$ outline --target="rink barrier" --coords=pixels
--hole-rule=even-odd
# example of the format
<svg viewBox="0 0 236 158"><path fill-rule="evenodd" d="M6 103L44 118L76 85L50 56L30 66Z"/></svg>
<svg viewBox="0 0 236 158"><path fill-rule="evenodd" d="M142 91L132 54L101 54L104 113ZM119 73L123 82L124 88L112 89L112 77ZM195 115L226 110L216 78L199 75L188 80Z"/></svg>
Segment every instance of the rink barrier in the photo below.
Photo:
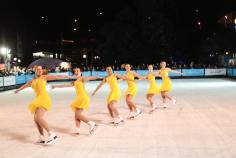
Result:
<svg viewBox="0 0 236 158"><path fill-rule="evenodd" d="M170 72L169 71L169 76L172 77L181 77L179 78L186 77L210 77L215 76L224 77L228 76L229 77L236 77L236 68L222 68L218 69L176 69L174 70L184 73L182 74L177 74ZM5 87L21 85L33 79L34 78L34 74L22 74L13 76L15 75L10 76L0 77L0 90L5 88L3 87ZM107 75L106 71L84 71L83 73L82 71L82 76L96 76L103 77L107 76ZM51 75L67 75L71 76L74 74L71 72L59 72L57 73L48 73ZM144 76L148 74L148 70L137 70L136 72L141 75ZM119 70L115 70L114 73L117 73L122 75L126 73L126 71Z"/></svg>
<svg viewBox="0 0 236 158"><path fill-rule="evenodd" d="M181 74L177 74L172 72L169 72L169 76L172 77L181 77L182 75ZM176 71L181 72L182 72L182 69L175 69Z"/></svg>
<svg viewBox="0 0 236 158"><path fill-rule="evenodd" d="M183 73L181 76L196 77L201 77L205 75L205 70L203 69L182 69L182 73Z"/></svg>
<svg viewBox="0 0 236 158"><path fill-rule="evenodd" d="M22 74L21 75L17 75L15 76L16 84L22 84L26 83L26 75Z"/></svg>
<svg viewBox="0 0 236 158"><path fill-rule="evenodd" d="M4 86L3 81L3 77L0 77L0 87L3 87Z"/></svg>
<svg viewBox="0 0 236 158"><path fill-rule="evenodd" d="M92 76L104 77L108 75L107 74L106 71L92 71Z"/></svg>
<svg viewBox="0 0 236 158"><path fill-rule="evenodd" d="M205 69L205 76L226 76L227 74L227 70L224 68L220 68L222 69Z"/></svg>
<svg viewBox="0 0 236 158"><path fill-rule="evenodd" d="M228 69L227 70L227 76L232 77L233 75L233 70L234 69L230 68Z"/></svg>
<svg viewBox="0 0 236 158"><path fill-rule="evenodd" d="M232 77L236 77L236 68L228 68L227 71L227 76Z"/></svg>

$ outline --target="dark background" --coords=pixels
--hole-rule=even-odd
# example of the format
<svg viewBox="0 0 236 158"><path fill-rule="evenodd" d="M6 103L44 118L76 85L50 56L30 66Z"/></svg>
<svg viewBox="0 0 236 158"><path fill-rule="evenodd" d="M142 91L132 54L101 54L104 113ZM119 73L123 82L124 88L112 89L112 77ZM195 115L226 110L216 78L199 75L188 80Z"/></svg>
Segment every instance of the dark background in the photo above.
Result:
<svg viewBox="0 0 236 158"><path fill-rule="evenodd" d="M210 63L214 64L218 64L218 56L226 53L226 51L235 53L235 30L227 28L223 25L218 23L218 20L227 14L236 10L236 4L235 0L220 0L216 1L210 0L201 1L161 0L114 0L110 1L100 0L94 1L90 0L86 1L46 1L42 0L29 2L23 1L8 1L1 4L0 44L11 48L13 54L18 57L22 58L22 64L29 64L33 59L32 53L41 51L50 52L58 52L63 54L63 59L71 62L78 63L82 62L82 54L86 53L89 58L88 64L115 64L129 63L133 64L148 63L156 63L162 60L184 64L188 64L192 61L206 64ZM95 55L100 57L99 63L92 60ZM62 40L73 40L73 43L67 42L62 42ZM214 59L209 55L214 54Z"/></svg>

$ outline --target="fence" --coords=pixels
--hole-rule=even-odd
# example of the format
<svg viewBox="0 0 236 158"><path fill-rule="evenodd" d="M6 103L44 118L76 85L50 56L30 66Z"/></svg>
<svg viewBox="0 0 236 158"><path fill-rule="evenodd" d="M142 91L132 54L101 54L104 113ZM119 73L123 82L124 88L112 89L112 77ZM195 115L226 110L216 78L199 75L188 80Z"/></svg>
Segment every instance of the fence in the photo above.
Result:
<svg viewBox="0 0 236 158"><path fill-rule="evenodd" d="M183 74L177 74L170 72L169 75L171 77L176 77L180 78L189 77L227 77L225 76L232 77L236 77L236 68L222 68L220 69L175 69L178 71L183 72ZM21 74L21 75L0 77L0 89L4 89L4 87L15 86L23 84L33 79L35 75L31 74ZM104 77L107 75L105 71L86 71L81 73L84 76L97 76ZM73 74L70 72L63 72L59 73L50 73L48 74L55 75L66 75L70 76ZM147 74L148 74L148 70L137 70L136 72L143 76ZM123 74L126 72L124 71L113 71L116 73Z"/></svg>

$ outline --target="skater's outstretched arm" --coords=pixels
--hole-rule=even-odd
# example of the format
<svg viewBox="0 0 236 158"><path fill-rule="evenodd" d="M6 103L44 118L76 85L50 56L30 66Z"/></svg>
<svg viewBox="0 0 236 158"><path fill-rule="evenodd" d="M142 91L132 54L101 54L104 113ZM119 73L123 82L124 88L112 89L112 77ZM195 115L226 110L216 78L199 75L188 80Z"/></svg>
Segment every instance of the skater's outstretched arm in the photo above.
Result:
<svg viewBox="0 0 236 158"><path fill-rule="evenodd" d="M142 77L142 80L147 80L148 79L147 75L146 75Z"/></svg>
<svg viewBox="0 0 236 158"><path fill-rule="evenodd" d="M80 78L84 81L88 81L100 79L104 79L102 77L92 76L90 77L82 77Z"/></svg>
<svg viewBox="0 0 236 158"><path fill-rule="evenodd" d="M104 78L102 82L100 82L100 83L96 88L92 94L93 97L99 89L106 83L106 79Z"/></svg>
<svg viewBox="0 0 236 158"><path fill-rule="evenodd" d="M158 72L156 73L153 74L155 75L153 76L158 77L162 78L163 76Z"/></svg>
<svg viewBox="0 0 236 158"><path fill-rule="evenodd" d="M63 75L43 75L42 77L49 81L54 80L68 79L69 79L73 78L71 76Z"/></svg>
<svg viewBox="0 0 236 158"><path fill-rule="evenodd" d="M20 87L16 90L13 92L17 93L26 88L31 86L32 81L33 80L29 81Z"/></svg>
<svg viewBox="0 0 236 158"><path fill-rule="evenodd" d="M51 89L60 88L73 87L73 82L71 83L59 85L53 85L52 84Z"/></svg>
<svg viewBox="0 0 236 158"><path fill-rule="evenodd" d="M126 75L114 74L116 77L122 80L135 81L133 80L128 78Z"/></svg>
<svg viewBox="0 0 236 158"><path fill-rule="evenodd" d="M132 71L133 75L139 79L141 79L139 80L143 79L143 76L140 75L134 71Z"/></svg>
<svg viewBox="0 0 236 158"><path fill-rule="evenodd" d="M174 70L173 70L169 68L168 67L168 71L178 74L182 74L184 73Z"/></svg>

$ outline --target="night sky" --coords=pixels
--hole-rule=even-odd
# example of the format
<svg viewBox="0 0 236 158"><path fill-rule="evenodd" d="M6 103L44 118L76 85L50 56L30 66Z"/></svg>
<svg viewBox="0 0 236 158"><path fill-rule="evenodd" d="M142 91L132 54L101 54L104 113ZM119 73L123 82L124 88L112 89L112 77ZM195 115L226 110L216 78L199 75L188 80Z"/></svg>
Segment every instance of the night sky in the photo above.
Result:
<svg viewBox="0 0 236 158"><path fill-rule="evenodd" d="M75 1L70 1L70 0L61 2L41 0L42 1L31 1L30 3L22 1L8 1L3 4L1 8L1 26L2 31L10 32L19 31L24 27L31 28L40 31L41 24L46 23L50 31L54 30L55 32L62 31L73 31L74 24L73 21L76 17L79 21L80 32L85 32L89 29L96 31L97 30L106 23L112 21L117 12L124 8L128 6L132 6L132 0L113 0L115 1L103 0L96 1L92 0L82 1L81 0ZM186 1L181 1L177 0L175 2L183 22L187 25L191 25L196 22L197 18L195 17L199 17L199 20L203 21L205 26L211 25L215 23L219 17L230 11L235 10L236 6L236 2L233 0L216 0L218 1L210 0ZM200 10L198 16L196 16L195 11L196 9ZM102 15L98 14L102 12Z"/></svg>
<svg viewBox="0 0 236 158"><path fill-rule="evenodd" d="M3 21L1 24L1 28L4 28L10 31L14 31L22 29L22 27L32 27L32 29L39 29L42 23L46 24L49 29L47 30L53 29L55 32L60 31L69 31L67 32L73 31L74 23L73 23L75 18L79 20L80 32L82 32L91 28L95 30L102 26L103 24L108 22L112 20L115 13L116 13L128 4L126 1L113 1L115 2L100 0L102 1L75 1L57 2L53 2L43 1L39 1L28 3L23 3L19 2L15 3L8 3L4 9L0 11L4 14L1 15ZM98 14L102 12L102 15ZM7 9L12 8L9 10ZM44 19L41 18L44 17Z"/></svg>
<svg viewBox="0 0 236 158"><path fill-rule="evenodd" d="M61 2L57 1L48 1L43 0L39 1L33 1L29 2L23 1L8 1L3 3L1 9L0 42L11 47L15 47L17 33L23 33L25 41L32 42L36 40L55 40L60 39L61 33L63 33L65 39L74 39L77 37L86 36L90 34L97 34L104 25L111 23L121 10L128 7L133 8L134 0L118 0L110 1L106 0L91 1L93 0L81 1L82 0L74 1L69 1L69 0ZM218 25L217 20L225 14L236 10L236 0L205 0L189 1L173 0L173 3L180 18L172 20L177 20L181 25L181 29L194 32L198 21L200 20L206 34L214 32L216 26ZM146 0L147 3L156 0ZM77 22L73 21L77 19Z"/></svg>

